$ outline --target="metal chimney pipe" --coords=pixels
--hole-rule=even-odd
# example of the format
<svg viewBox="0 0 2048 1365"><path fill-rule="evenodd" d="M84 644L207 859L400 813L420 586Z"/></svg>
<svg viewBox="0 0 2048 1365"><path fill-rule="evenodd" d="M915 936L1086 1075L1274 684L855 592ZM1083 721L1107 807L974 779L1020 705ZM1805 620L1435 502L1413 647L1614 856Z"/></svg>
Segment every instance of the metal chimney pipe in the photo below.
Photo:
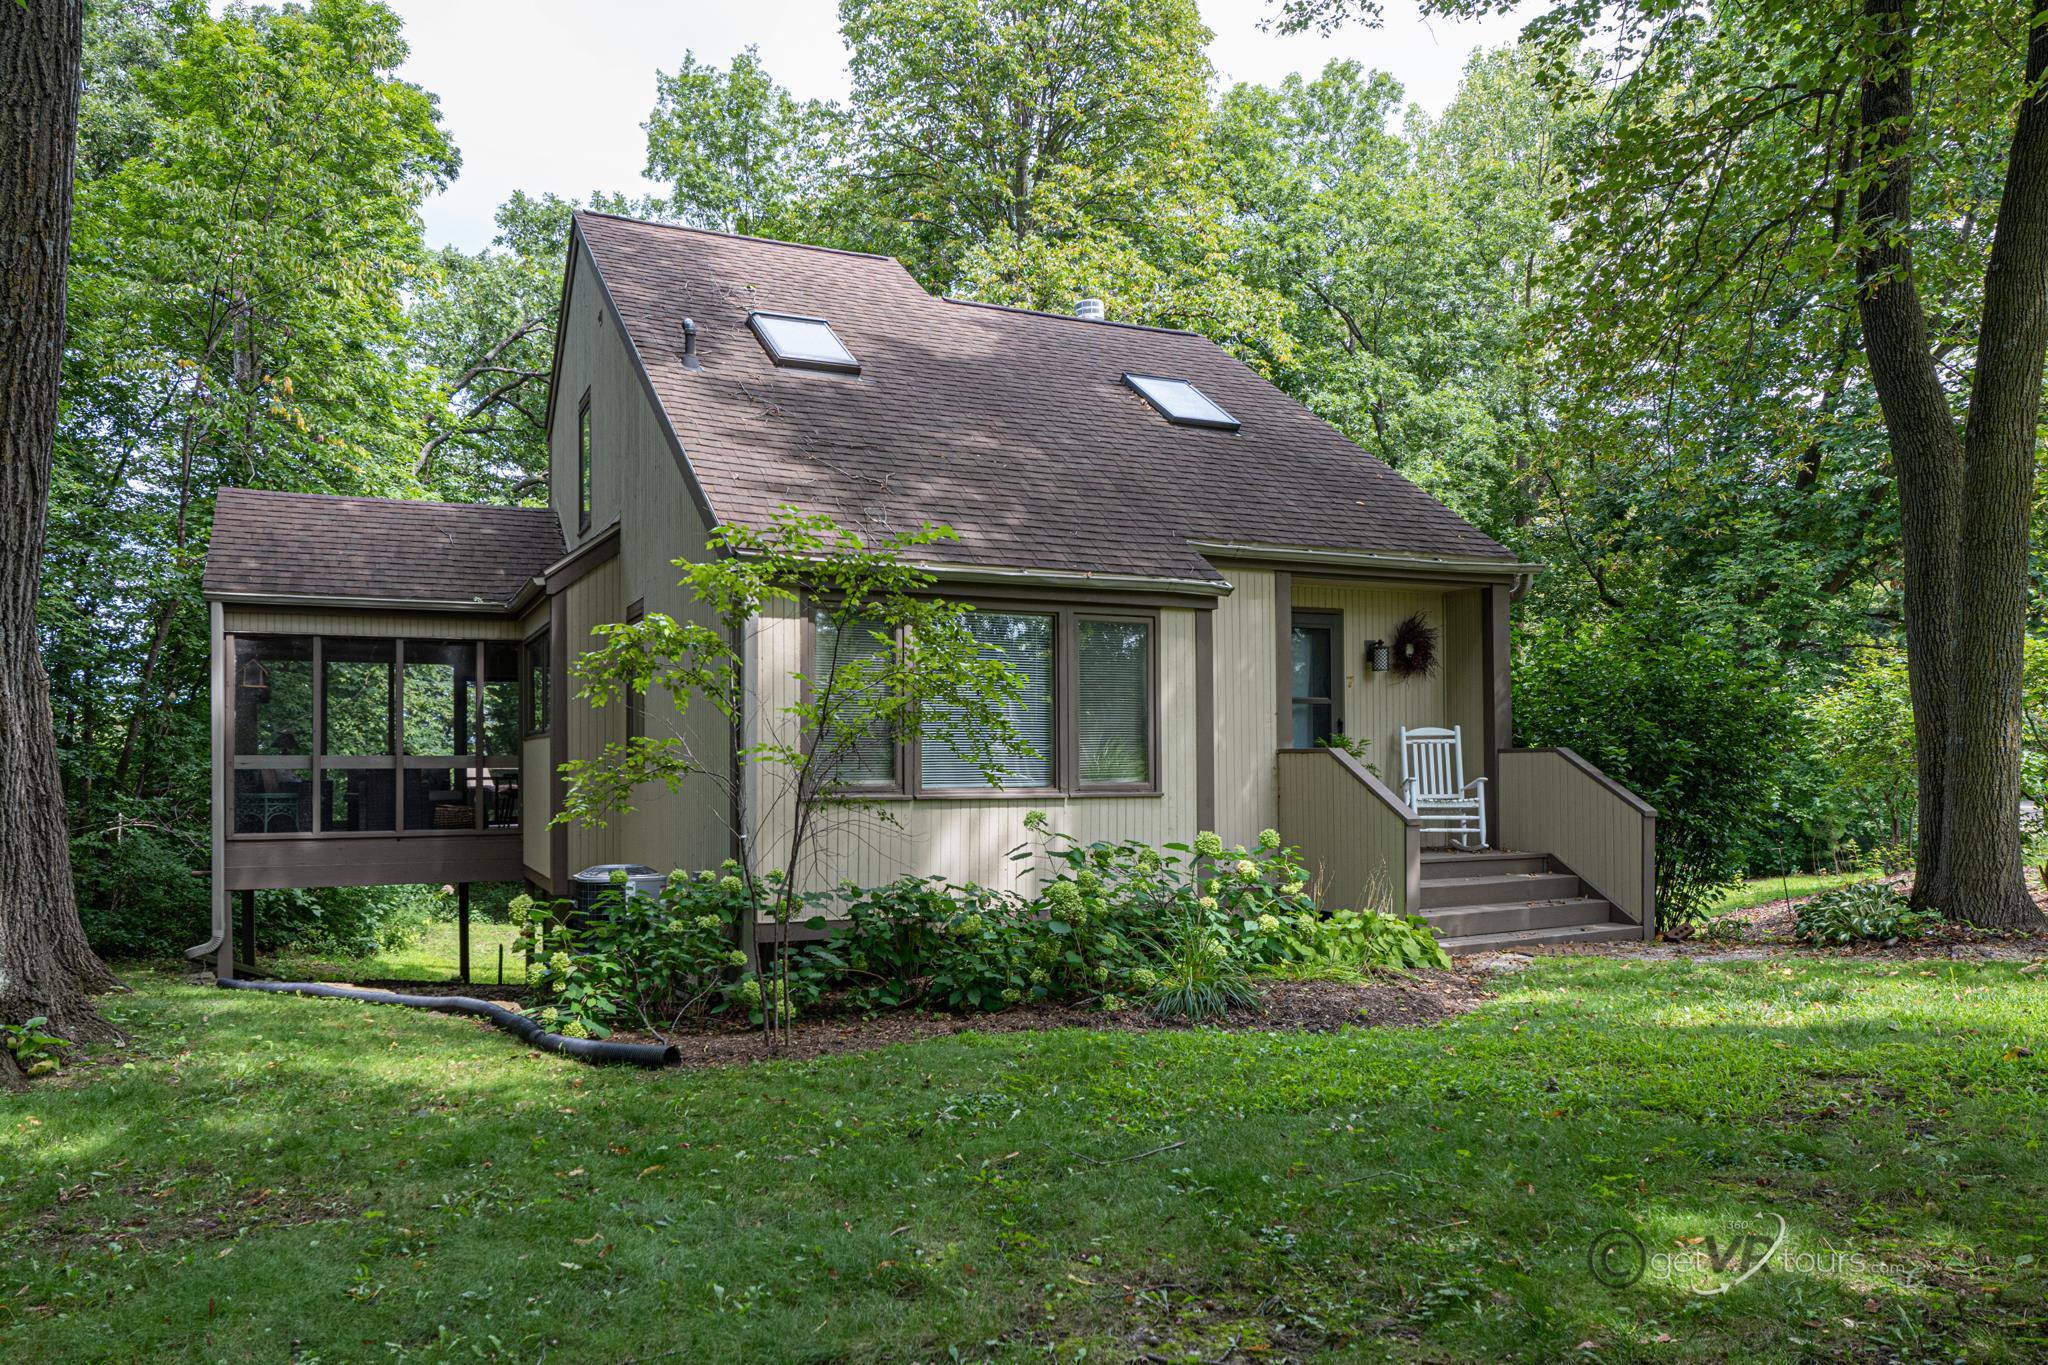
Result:
<svg viewBox="0 0 2048 1365"><path fill-rule="evenodd" d="M1102 299L1090 297L1081 299L1074 305L1074 316L1079 319L1099 322L1106 320L1106 311Z"/></svg>

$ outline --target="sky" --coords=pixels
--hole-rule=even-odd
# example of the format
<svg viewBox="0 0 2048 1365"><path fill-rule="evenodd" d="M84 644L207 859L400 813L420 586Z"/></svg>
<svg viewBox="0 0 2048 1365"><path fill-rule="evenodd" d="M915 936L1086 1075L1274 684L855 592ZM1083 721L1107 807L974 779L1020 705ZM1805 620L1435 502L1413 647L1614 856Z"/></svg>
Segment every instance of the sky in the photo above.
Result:
<svg viewBox="0 0 2048 1365"><path fill-rule="evenodd" d="M475 250L490 244L495 206L517 189L579 197L596 190L642 193L660 188L643 179L644 122L653 103L655 70L676 68L684 51L722 67L748 43L757 45L769 74L801 98L845 99L850 82L832 0L500 0L385 0L403 17L411 54L402 74L440 97L444 118L464 157L460 178L424 209L428 241ZM1332 58L1354 58L1397 77L1411 100L1436 113L1452 98L1465 61L1474 48L1512 42L1524 19L1517 17L1459 23L1419 18L1414 0L1388 0L1383 28L1349 27L1330 37L1261 32L1258 21L1274 12L1267 0L1199 0L1203 17L1216 36L1209 52L1223 82L1275 83L1290 72L1314 73Z"/></svg>

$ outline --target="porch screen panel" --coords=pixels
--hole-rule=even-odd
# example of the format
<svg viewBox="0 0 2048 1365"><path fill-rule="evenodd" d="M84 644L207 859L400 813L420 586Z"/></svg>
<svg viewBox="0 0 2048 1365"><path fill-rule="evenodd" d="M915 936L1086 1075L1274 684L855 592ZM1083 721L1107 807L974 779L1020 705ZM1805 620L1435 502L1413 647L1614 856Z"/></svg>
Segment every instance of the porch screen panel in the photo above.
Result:
<svg viewBox="0 0 2048 1365"><path fill-rule="evenodd" d="M886 624L871 619L835 620L830 611L821 607L815 611L815 646L811 682L812 703L829 709L825 719L835 723L840 734L828 735L820 752L838 755L825 779L838 786L893 786L897 780L897 746L887 724L871 719L880 697L876 693L877 674L892 649ZM848 730L855 732L849 741L840 737Z"/></svg>
<svg viewBox="0 0 2048 1365"><path fill-rule="evenodd" d="M239 756L277 755L308 756L313 747L313 652L311 639L288 637L239 637L236 641L235 682L235 753Z"/></svg>
<svg viewBox="0 0 2048 1365"><path fill-rule="evenodd" d="M474 642L434 642L404 641L401 671L401 732L405 754L401 800L405 829L450 831L474 828L476 817L478 714L477 680L478 648Z"/></svg>
<svg viewBox="0 0 2048 1365"><path fill-rule="evenodd" d="M327 638L322 641L323 730L320 787L320 826L323 831L391 833L396 827L396 773L394 769L394 675L397 648L392 640Z"/></svg>
<svg viewBox="0 0 2048 1365"><path fill-rule="evenodd" d="M1007 716L1022 744L994 750L993 759L1002 772L1004 787L1042 787L1051 785L1053 742L1053 671L1055 618L1050 615L979 611L968 615L967 624L985 656L1003 659L1025 680L1022 696L1007 705ZM921 784L928 789L987 788L991 786L978 765L941 737L921 743Z"/></svg>
<svg viewBox="0 0 2048 1365"><path fill-rule="evenodd" d="M1147 783L1151 776L1150 733L1151 701L1151 627L1147 622L1082 619L1077 624L1079 778L1083 785L1134 785Z"/></svg>

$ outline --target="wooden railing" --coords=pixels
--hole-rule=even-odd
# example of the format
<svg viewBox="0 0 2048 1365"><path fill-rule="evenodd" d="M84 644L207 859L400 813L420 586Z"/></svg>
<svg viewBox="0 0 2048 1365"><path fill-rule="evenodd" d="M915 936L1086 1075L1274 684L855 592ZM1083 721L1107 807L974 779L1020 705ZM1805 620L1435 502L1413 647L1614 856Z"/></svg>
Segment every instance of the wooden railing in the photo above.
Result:
<svg viewBox="0 0 2048 1365"><path fill-rule="evenodd" d="M1374 908L1410 915L1419 909L1422 824L1416 813L1358 761L1338 749L1284 749L1277 754L1280 833L1284 843L1298 847L1324 910Z"/></svg>
<svg viewBox="0 0 2048 1365"><path fill-rule="evenodd" d="M1551 854L1576 873L1585 884L1643 929L1643 938L1653 937L1655 922L1655 811L1643 800L1567 748L1505 749L1499 754L1499 846Z"/></svg>

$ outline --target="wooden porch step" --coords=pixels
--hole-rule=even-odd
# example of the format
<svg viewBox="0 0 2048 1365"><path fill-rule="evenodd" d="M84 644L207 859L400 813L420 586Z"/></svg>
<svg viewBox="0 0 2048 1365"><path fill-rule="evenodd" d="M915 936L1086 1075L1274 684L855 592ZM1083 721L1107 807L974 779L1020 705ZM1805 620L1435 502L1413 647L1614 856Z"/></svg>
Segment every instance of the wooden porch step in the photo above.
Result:
<svg viewBox="0 0 2048 1365"><path fill-rule="evenodd" d="M1498 905L1575 898L1584 892L1578 876L1568 873L1539 871L1425 879L1421 885L1421 907L1423 911L1481 905Z"/></svg>
<svg viewBox="0 0 2048 1365"><path fill-rule="evenodd" d="M1639 940L1643 934L1639 926L1624 922L1611 922L1469 935L1440 939L1441 946L1454 957L1504 950L1564 948L1591 943Z"/></svg>
<svg viewBox="0 0 2048 1365"><path fill-rule="evenodd" d="M1500 904L1483 904L1422 911L1420 916L1444 939L1523 932L1531 930L1580 926L1606 926L1614 921L1611 904L1599 897L1579 896L1561 899Z"/></svg>
<svg viewBox="0 0 2048 1365"><path fill-rule="evenodd" d="M1425 851L1421 858L1421 878L1426 881L1511 873L1529 873L1555 870L1552 860L1546 854L1507 850L1464 851Z"/></svg>

